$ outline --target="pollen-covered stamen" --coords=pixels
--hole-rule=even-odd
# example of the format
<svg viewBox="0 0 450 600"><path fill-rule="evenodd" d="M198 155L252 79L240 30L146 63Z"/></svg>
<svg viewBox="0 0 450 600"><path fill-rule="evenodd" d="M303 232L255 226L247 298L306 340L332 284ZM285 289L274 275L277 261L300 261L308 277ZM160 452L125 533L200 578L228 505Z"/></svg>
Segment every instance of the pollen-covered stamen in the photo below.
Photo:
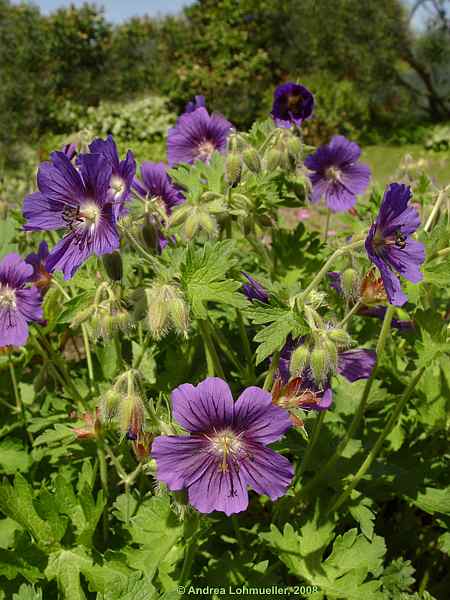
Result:
<svg viewBox="0 0 450 600"><path fill-rule="evenodd" d="M16 308L16 297L15 290L6 285L0 284L0 308Z"/></svg>
<svg viewBox="0 0 450 600"><path fill-rule="evenodd" d="M112 193L115 199L120 198L123 194L126 188L126 185L124 180L120 177L116 175L111 176L110 185L110 190Z"/></svg>
<svg viewBox="0 0 450 600"><path fill-rule="evenodd" d="M341 177L341 171L335 166L329 166L325 171L325 175L326 179L327 179L334 182L339 182Z"/></svg>
<svg viewBox="0 0 450 600"><path fill-rule="evenodd" d="M238 464L237 459L243 445L241 439L241 434L237 434L230 429L226 429L206 436L211 443L212 448L215 453L220 459L219 470L225 473L229 468L229 461Z"/></svg>
<svg viewBox="0 0 450 600"><path fill-rule="evenodd" d="M199 144L197 148L197 158L203 161L208 161L211 157L215 149L214 145L211 141L204 139Z"/></svg>

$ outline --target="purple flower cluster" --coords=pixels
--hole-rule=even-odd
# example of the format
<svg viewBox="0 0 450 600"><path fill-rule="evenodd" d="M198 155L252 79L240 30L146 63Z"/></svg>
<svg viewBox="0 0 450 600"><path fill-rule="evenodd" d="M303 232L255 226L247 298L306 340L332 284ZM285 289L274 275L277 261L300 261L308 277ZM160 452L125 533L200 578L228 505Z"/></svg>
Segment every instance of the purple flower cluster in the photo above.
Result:
<svg viewBox="0 0 450 600"><path fill-rule="evenodd" d="M287 412L273 405L271 395L258 387L248 387L239 397L235 404L227 383L221 379L210 377L197 385L183 384L172 392L173 416L190 435L159 436L154 440L151 453L157 464L157 478L168 485L171 490L187 490L189 502L201 512L221 511L228 515L246 510L248 503L248 485L259 494L264 494L275 500L284 494L293 476L293 469L289 461L269 448L268 444L279 440L292 425Z"/></svg>

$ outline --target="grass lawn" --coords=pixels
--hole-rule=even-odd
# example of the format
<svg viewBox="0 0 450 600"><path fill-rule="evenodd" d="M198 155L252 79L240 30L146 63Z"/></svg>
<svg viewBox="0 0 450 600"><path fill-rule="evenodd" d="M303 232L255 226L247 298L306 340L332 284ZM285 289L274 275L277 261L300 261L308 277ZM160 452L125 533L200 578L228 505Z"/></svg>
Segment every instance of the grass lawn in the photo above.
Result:
<svg viewBox="0 0 450 600"><path fill-rule="evenodd" d="M402 159L406 154L410 154L414 160L421 161L420 170L425 172L435 179L438 185L444 185L450 182L450 152L442 152L438 153L427 151L420 145L387 146L375 145L365 147L362 154L362 160L368 163L372 170L375 180L382 186L394 180Z"/></svg>

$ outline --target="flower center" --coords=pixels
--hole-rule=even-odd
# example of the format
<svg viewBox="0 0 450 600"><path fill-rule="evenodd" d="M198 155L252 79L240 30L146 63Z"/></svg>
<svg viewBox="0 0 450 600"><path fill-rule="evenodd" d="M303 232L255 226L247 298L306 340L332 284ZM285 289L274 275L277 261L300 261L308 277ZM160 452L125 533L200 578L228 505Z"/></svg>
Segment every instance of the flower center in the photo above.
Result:
<svg viewBox="0 0 450 600"><path fill-rule="evenodd" d="M204 161L208 161L211 157L215 149L214 144L210 141L205 139L200 142L197 149L197 158Z"/></svg>
<svg viewBox="0 0 450 600"><path fill-rule="evenodd" d="M110 185L110 189L112 192L114 196L114 198L117 198L121 196L125 190L126 186L124 180L120 177L116 175L111 176Z"/></svg>
<svg viewBox="0 0 450 600"><path fill-rule="evenodd" d="M301 95L298 93L294 94L290 94L287 99L287 103L288 111L292 113L295 116L299 116L301 111L303 99Z"/></svg>
<svg viewBox="0 0 450 600"><path fill-rule="evenodd" d="M340 181L341 172L338 168L334 166L329 166L325 171L325 177L333 182Z"/></svg>
<svg viewBox="0 0 450 600"><path fill-rule="evenodd" d="M238 434L229 429L226 429L215 433L211 436L208 436L214 451L221 458L221 462L219 469L223 472L228 471L228 459L236 460L239 452L242 446L242 443Z"/></svg>
<svg viewBox="0 0 450 600"><path fill-rule="evenodd" d="M0 308L16 308L16 299L15 290L6 285L0 284Z"/></svg>
<svg viewBox="0 0 450 600"><path fill-rule="evenodd" d="M88 226L97 225L100 219L101 215L101 210L99 206L93 202L86 202L80 206L80 211L79 215L83 222Z"/></svg>

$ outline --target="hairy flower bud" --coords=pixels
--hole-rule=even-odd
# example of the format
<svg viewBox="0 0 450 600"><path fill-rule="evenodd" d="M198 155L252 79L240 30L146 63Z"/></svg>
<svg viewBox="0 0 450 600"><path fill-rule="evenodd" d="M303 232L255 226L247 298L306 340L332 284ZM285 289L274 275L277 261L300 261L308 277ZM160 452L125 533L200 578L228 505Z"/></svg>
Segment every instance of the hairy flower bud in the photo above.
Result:
<svg viewBox="0 0 450 600"><path fill-rule="evenodd" d="M301 375L301 373L307 365L309 361L310 352L306 345L300 345L292 352L290 362L290 372L291 376Z"/></svg>
<svg viewBox="0 0 450 600"><path fill-rule="evenodd" d="M300 157L302 150L302 143L299 137L295 135L290 135L287 141L287 146L289 154L294 160L298 159Z"/></svg>
<svg viewBox="0 0 450 600"><path fill-rule="evenodd" d="M338 359L338 351L335 343L331 339L327 338L323 340L323 347L326 354L326 358L328 373L337 371Z"/></svg>
<svg viewBox="0 0 450 600"><path fill-rule="evenodd" d="M312 371L314 378L319 384L325 381L329 370L328 366L327 353L322 347L318 347L313 349L310 355L310 363Z"/></svg>
<svg viewBox="0 0 450 600"><path fill-rule="evenodd" d="M266 164L267 170L272 171L277 169L281 165L282 159L282 152L277 148L273 147L265 153Z"/></svg>
<svg viewBox="0 0 450 600"><path fill-rule="evenodd" d="M242 155L244 163L249 170L256 174L260 173L261 169L261 160L259 154L255 148L249 146L244 150Z"/></svg>
<svg viewBox="0 0 450 600"><path fill-rule="evenodd" d="M120 394L115 388L111 388L102 396L100 408L102 420L105 422L111 421L118 413L118 409L120 401Z"/></svg>
<svg viewBox="0 0 450 600"><path fill-rule="evenodd" d="M349 299L355 300L359 297L360 282L360 278L358 273L355 269L351 268L346 268L342 274L341 284L343 293L345 297Z"/></svg>
<svg viewBox="0 0 450 600"><path fill-rule="evenodd" d="M134 440L132 440L132 445L134 453L136 457L139 462L145 462L149 457L152 443L153 439L153 435L149 432L143 432Z"/></svg>
<svg viewBox="0 0 450 600"><path fill-rule="evenodd" d="M352 339L348 332L343 329L334 328L329 331L328 335L329 339L340 347L347 347L351 345Z"/></svg>
<svg viewBox="0 0 450 600"><path fill-rule="evenodd" d="M225 168L226 172L226 179L231 185L236 184L239 180L241 175L242 165L242 159L239 153L235 152L231 152L227 155Z"/></svg>
<svg viewBox="0 0 450 600"><path fill-rule="evenodd" d="M189 310L187 305L183 298L180 296L174 298L169 301L169 312L171 320L175 330L182 334L185 337L187 337L189 326Z"/></svg>
<svg viewBox="0 0 450 600"><path fill-rule="evenodd" d="M143 403L139 395L131 391L121 399L119 406L118 423L122 434L129 434L131 439L135 439L142 434L142 430L145 416L144 407Z"/></svg>
<svg viewBox="0 0 450 600"><path fill-rule="evenodd" d="M182 293L175 285L164 283L155 283L153 286L145 291L147 306L147 323L150 331L155 338L159 339L172 328L186 337L189 326L189 310Z"/></svg>
<svg viewBox="0 0 450 600"><path fill-rule="evenodd" d="M102 261L106 272L109 278L113 281L120 281L123 276L123 266L122 259L120 254L118 251L108 254L102 256Z"/></svg>

